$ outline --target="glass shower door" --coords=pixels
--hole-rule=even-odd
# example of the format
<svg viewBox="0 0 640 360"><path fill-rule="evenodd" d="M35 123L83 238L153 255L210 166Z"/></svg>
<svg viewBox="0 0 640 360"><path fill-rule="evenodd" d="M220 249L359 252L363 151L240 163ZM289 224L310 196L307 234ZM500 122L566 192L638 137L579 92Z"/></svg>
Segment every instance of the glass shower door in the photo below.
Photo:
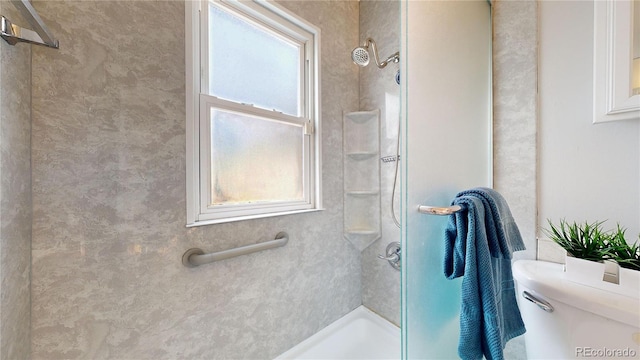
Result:
<svg viewBox="0 0 640 360"><path fill-rule="evenodd" d="M466 1L402 1L401 13L403 66L401 95L403 124L402 227L402 347L403 359L456 359L459 331L460 288L461 280L446 280L443 270L443 232L448 217L420 214L417 210L419 205L448 206L457 192L474 186L491 186L491 112L491 6L486 0Z"/></svg>

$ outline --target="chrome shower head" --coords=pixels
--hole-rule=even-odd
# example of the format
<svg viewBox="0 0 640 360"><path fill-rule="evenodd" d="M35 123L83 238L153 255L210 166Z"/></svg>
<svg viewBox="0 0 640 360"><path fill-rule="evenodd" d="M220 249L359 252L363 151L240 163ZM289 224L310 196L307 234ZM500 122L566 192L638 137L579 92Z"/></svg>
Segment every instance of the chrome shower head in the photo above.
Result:
<svg viewBox="0 0 640 360"><path fill-rule="evenodd" d="M368 65L370 61L370 58L367 45L362 47L357 47L353 50L351 55L352 59L353 62L357 65L363 67Z"/></svg>
<svg viewBox="0 0 640 360"><path fill-rule="evenodd" d="M390 56L385 60L381 62L379 60L378 53L375 41L371 38L367 38L362 46L357 47L353 50L351 55L353 62L359 66L363 67L369 65L370 60L369 46L373 52L373 57L377 67L381 69L387 66L391 62L399 63L399 53L397 52Z"/></svg>

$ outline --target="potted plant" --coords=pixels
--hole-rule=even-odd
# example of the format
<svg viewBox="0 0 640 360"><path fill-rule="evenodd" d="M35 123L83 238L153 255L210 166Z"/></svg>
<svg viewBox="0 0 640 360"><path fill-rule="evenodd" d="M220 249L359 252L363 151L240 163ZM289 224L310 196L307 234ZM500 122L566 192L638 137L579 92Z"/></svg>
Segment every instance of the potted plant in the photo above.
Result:
<svg viewBox="0 0 640 360"><path fill-rule="evenodd" d="M565 266L566 276L568 280L624 294L637 294L640 289L640 245L636 242L630 245L625 238L625 229L618 225L615 231L607 231L603 229L603 222L599 222L579 224L575 222L569 223L562 219L558 225L554 225L549 219L549 229L543 229L550 239L566 250ZM614 261L620 268L615 270L618 284L604 281L605 261Z"/></svg>
<svg viewBox="0 0 640 360"><path fill-rule="evenodd" d="M545 229L549 238L566 250L569 255L573 257L591 261L600 262L608 258L608 251L607 244L610 238L609 234L602 230L602 222L579 224L575 223L569 224L563 219L557 227L548 219L550 230Z"/></svg>
<svg viewBox="0 0 640 360"><path fill-rule="evenodd" d="M610 257L618 263L621 267L633 270L640 271L640 240L631 245L625 240L625 229L618 225L616 231L610 240L608 249Z"/></svg>

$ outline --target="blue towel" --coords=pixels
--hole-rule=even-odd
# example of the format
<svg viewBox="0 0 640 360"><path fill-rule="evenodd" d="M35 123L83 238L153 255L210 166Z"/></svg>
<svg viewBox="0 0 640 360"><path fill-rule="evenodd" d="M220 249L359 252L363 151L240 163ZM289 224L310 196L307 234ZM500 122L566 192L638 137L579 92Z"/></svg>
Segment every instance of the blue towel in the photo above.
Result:
<svg viewBox="0 0 640 360"><path fill-rule="evenodd" d="M489 360L502 360L504 347L507 341L526 332L517 304L511 265L512 252L525 249L520 233L504 198L496 191L486 188L474 188L457 194L452 204L461 206L463 210L449 217L449 221L445 230L445 254L444 271L447 278L452 279L463 276L462 284L460 324L460 335L458 353L461 359L480 359L484 356Z"/></svg>

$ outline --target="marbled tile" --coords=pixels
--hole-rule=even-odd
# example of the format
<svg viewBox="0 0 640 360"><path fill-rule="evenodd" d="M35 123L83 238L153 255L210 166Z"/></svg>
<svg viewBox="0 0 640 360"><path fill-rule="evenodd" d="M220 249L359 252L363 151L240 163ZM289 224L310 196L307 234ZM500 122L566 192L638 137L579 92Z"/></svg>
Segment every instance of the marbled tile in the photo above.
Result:
<svg viewBox="0 0 640 360"><path fill-rule="evenodd" d="M537 225L537 84L537 6L534 0L514 1L493 1L492 10L494 32L493 43L494 84L493 89L494 111L494 186L507 200L524 239L527 250L514 253L514 258L535 258Z"/></svg>
<svg viewBox="0 0 640 360"><path fill-rule="evenodd" d="M61 50L34 49L33 60L33 358L150 359L200 358L213 359L264 359L276 356L361 304L360 254L342 238L342 112L358 107L357 71L349 65L349 51L357 39L357 1L294 1L281 4L321 28L323 194L325 211L186 229L185 178L185 106L184 3L180 1L42 1L34 4L53 32L60 38ZM291 237L288 246L190 269L180 264L183 251L195 246L211 252L270 239L279 231L287 231Z"/></svg>
<svg viewBox="0 0 640 360"><path fill-rule="evenodd" d="M399 326L400 320L400 272L396 270L385 261L378 259L376 255L385 254L386 246L391 242L400 242L400 229L394 224L391 212L391 202L396 163L380 163L381 207L382 237L362 252L363 304ZM380 146L381 156L389 156L396 155L399 118L400 114L400 87L394 80L400 64L391 63L383 69L378 69L373 62L366 67L360 68L360 110L380 109ZM360 40L351 47L360 46L368 36L375 40L381 61L400 50L400 2L396 0L373 1L363 0L360 4ZM395 212L399 218L400 179L396 183Z"/></svg>
<svg viewBox="0 0 640 360"><path fill-rule="evenodd" d="M32 221L31 198L31 102L30 98L31 80L31 45L22 43L12 46L0 39L0 128L0 274L1 278L0 299L0 359L28 359L30 352L30 329L31 307L30 279L31 265L31 227ZM13 4L2 1L0 5L0 12L10 20L18 24L25 24Z"/></svg>

